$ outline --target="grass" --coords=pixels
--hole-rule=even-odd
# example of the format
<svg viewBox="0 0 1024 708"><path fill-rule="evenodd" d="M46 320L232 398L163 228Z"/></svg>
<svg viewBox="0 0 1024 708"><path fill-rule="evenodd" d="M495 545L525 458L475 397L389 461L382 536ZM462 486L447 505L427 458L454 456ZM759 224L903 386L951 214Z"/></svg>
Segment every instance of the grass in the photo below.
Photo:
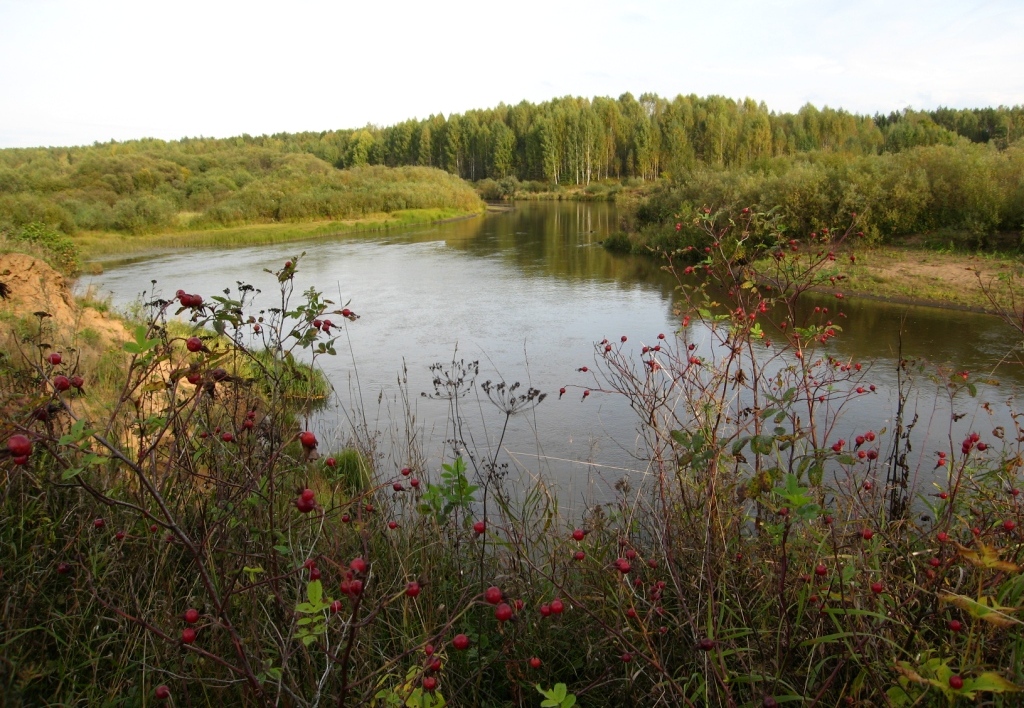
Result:
<svg viewBox="0 0 1024 708"><path fill-rule="evenodd" d="M845 249L837 254L838 262L824 270L829 274L842 274L846 276L839 289L848 295L866 296L885 300L989 311L993 310L992 296L1000 307L1010 306L1010 300L1003 279L1021 268L1021 256L1010 253L942 252L918 246L880 245L855 250L856 263L849 261L851 251ZM766 267L770 261L765 260L753 263L755 270Z"/></svg>
<svg viewBox="0 0 1024 708"><path fill-rule="evenodd" d="M184 230L134 236L111 232L84 232L74 237L85 261L107 260L128 255L135 255L159 251L209 247L225 247L259 245L346 234L377 232L395 228L401 228L472 216L477 213L445 208L403 209L390 213L373 214L357 219L292 223L256 224L199 230Z"/></svg>

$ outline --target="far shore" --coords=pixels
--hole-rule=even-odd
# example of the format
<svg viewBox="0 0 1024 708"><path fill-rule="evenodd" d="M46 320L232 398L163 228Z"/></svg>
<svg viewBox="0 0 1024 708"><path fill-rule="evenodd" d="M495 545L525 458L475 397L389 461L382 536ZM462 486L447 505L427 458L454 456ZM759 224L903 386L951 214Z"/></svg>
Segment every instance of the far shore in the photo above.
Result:
<svg viewBox="0 0 1024 708"><path fill-rule="evenodd" d="M481 215L482 211L466 211L436 208L432 209L412 209L386 213L375 213L356 219L323 221L253 224L201 230L184 230L138 235L104 232L86 232L73 237L81 250L83 261L101 266L105 263L190 248L248 246L361 233L376 233L393 229L472 218Z"/></svg>

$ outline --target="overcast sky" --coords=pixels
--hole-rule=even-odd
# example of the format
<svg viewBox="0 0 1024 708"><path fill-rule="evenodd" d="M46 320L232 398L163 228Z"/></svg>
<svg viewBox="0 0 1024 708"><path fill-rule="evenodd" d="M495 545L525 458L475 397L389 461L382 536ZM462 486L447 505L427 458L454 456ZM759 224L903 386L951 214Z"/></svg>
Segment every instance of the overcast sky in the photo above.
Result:
<svg viewBox="0 0 1024 708"><path fill-rule="evenodd" d="M794 111L807 102L871 114L905 108L968 107L1024 104L1024 0L677 0L673 2L612 0L487 2L400 2L393 0L295 0L230 2L218 0L0 0L0 147L87 144L144 137L226 136L361 127L528 100L534 103L565 95L587 96L653 92L666 97L689 93L764 100L773 111Z"/></svg>

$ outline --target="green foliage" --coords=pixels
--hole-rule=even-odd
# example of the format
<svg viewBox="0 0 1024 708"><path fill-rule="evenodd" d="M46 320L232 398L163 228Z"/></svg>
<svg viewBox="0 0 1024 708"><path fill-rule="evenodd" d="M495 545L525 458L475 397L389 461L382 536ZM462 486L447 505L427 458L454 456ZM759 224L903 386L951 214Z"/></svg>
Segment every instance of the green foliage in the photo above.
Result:
<svg viewBox="0 0 1024 708"><path fill-rule="evenodd" d="M72 276L77 275L81 268L81 263L78 249L75 243L68 237L42 223L33 222L7 234L5 242L0 241L0 248L9 251L22 251L39 257L56 270L66 275Z"/></svg>
<svg viewBox="0 0 1024 708"><path fill-rule="evenodd" d="M543 689L538 683L535 687L538 692L546 699L540 703L543 708L571 708L576 705L577 699L575 695L567 692L567 686L563 683L558 683L551 689Z"/></svg>
<svg viewBox="0 0 1024 708"><path fill-rule="evenodd" d="M465 474L466 466L462 456L455 458L454 463L442 465L441 484L429 483L423 497L419 509L422 514L431 515L441 524L448 519L454 511L468 512L475 501L474 493L478 490L480 486L470 484Z"/></svg>

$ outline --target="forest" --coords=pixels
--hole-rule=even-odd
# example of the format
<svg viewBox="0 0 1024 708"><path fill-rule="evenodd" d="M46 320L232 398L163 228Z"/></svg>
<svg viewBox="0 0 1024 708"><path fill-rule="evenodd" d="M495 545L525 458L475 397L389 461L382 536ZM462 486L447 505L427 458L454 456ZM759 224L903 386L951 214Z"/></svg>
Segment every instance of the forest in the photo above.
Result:
<svg viewBox="0 0 1024 708"><path fill-rule="evenodd" d="M346 218L372 212L421 207L474 208L472 195L455 180L528 180L548 185L588 185L609 179L642 184L659 180L687 194L707 189L727 197L780 206L771 193L783 183L815 186L787 209L800 209L801 227L843 211L874 209L882 215L870 228L882 236L947 225L978 232L1020 228L1023 163L1018 143L1024 132L1024 106L971 109L904 110L874 117L807 105L795 113L778 113L753 100L680 95L670 100L648 93L637 99L627 92L618 98L565 98L442 115L381 127L227 138L146 139L79 147L0 150L0 229L40 222L70 234L82 229L142 233L179 227L202 228L245 223ZM843 195L821 206L828 182ZM943 213L966 201L980 204L951 216ZM421 171L389 172L380 168L418 167ZM445 170L452 179L422 169Z"/></svg>

